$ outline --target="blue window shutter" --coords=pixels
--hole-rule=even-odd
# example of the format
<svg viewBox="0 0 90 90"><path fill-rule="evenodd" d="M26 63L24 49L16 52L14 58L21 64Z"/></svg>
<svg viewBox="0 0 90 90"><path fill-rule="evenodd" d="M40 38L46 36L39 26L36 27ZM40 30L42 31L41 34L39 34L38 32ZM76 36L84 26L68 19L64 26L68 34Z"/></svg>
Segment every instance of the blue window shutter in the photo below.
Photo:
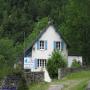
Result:
<svg viewBox="0 0 90 90"><path fill-rule="evenodd" d="M62 41L61 44L61 50L65 49L64 48L64 41Z"/></svg>
<svg viewBox="0 0 90 90"><path fill-rule="evenodd" d="M35 59L35 68L39 67L38 66L38 61L39 60Z"/></svg>
<svg viewBox="0 0 90 90"><path fill-rule="evenodd" d="M53 46L55 50L56 48L56 42L54 40Z"/></svg>
<svg viewBox="0 0 90 90"><path fill-rule="evenodd" d="M45 41L45 50L47 50L47 41Z"/></svg>
<svg viewBox="0 0 90 90"><path fill-rule="evenodd" d="M37 49L40 49L40 43L41 42L37 41Z"/></svg>

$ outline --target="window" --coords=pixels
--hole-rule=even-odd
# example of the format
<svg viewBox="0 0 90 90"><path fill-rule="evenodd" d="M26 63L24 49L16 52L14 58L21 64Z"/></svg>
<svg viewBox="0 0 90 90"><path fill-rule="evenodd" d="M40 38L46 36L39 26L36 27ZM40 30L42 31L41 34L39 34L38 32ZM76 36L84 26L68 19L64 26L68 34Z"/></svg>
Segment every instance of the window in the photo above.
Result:
<svg viewBox="0 0 90 90"><path fill-rule="evenodd" d="M56 49L59 49L60 51L60 42L56 42Z"/></svg>
<svg viewBox="0 0 90 90"><path fill-rule="evenodd" d="M45 42L44 41L40 41L40 49L45 49Z"/></svg>
<svg viewBox="0 0 90 90"><path fill-rule="evenodd" d="M47 41L45 40L46 41L40 40L42 41L37 41L37 47L38 51L39 49L43 50L47 50Z"/></svg>
<svg viewBox="0 0 90 90"><path fill-rule="evenodd" d="M45 67L46 65L46 59L38 59L38 67Z"/></svg>

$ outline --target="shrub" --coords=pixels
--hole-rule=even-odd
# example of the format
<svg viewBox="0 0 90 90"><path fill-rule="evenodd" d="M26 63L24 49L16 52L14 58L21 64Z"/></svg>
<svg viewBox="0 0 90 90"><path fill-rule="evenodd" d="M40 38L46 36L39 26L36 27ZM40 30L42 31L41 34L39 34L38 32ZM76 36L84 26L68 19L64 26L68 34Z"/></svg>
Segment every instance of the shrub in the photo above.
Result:
<svg viewBox="0 0 90 90"><path fill-rule="evenodd" d="M77 67L75 68L81 67L81 63L75 59L74 59L72 63L71 67L75 67L73 68Z"/></svg>
<svg viewBox="0 0 90 90"><path fill-rule="evenodd" d="M17 90L28 90L28 86L26 81L25 78L24 74L21 70L20 72L16 72L16 75L20 75L21 78L18 83Z"/></svg>
<svg viewBox="0 0 90 90"><path fill-rule="evenodd" d="M21 66L18 64L16 64L16 69L15 67L12 73L13 74L17 76L20 76L21 79L18 81L17 90L28 90L28 86L25 79L24 73Z"/></svg>
<svg viewBox="0 0 90 90"><path fill-rule="evenodd" d="M51 78L57 78L58 76L58 68L63 68L67 66L66 60L65 59L61 54L59 51L55 51L51 54L53 55L48 59L47 68L48 71Z"/></svg>

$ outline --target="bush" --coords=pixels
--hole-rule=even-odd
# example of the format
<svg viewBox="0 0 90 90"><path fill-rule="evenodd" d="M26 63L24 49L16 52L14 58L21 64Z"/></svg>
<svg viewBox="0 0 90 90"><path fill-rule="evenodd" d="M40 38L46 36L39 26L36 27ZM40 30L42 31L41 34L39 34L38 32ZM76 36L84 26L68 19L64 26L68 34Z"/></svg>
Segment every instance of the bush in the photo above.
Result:
<svg viewBox="0 0 90 90"><path fill-rule="evenodd" d="M26 81L25 78L24 74L21 70L20 72L16 72L16 75L20 75L21 79L19 81L18 85L17 90L28 90L28 86Z"/></svg>
<svg viewBox="0 0 90 90"><path fill-rule="evenodd" d="M12 74L17 75L15 76L20 76L21 79L18 81L17 90L28 90L28 88L25 78L24 73L21 66L18 64L16 64L16 68L14 68Z"/></svg>
<svg viewBox="0 0 90 90"><path fill-rule="evenodd" d="M61 54L59 51L54 51L52 54L51 58L48 59L47 68L48 71L51 78L57 78L58 76L58 68L63 68L67 66L66 60L65 59Z"/></svg>
<svg viewBox="0 0 90 90"><path fill-rule="evenodd" d="M71 67L77 68L81 67L81 63L75 59L74 59L72 63Z"/></svg>

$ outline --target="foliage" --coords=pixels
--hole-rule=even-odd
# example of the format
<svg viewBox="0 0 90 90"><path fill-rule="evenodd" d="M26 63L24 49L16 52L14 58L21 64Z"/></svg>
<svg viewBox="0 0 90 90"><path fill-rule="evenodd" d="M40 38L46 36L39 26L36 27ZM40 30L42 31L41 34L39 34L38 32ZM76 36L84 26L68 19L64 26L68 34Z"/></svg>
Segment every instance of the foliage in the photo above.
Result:
<svg viewBox="0 0 90 90"><path fill-rule="evenodd" d="M67 66L66 61L62 55L59 51L55 51L51 54L53 55L48 59L47 68L48 71L50 76L52 77L50 78L57 78L58 76L58 70L59 68L63 68Z"/></svg>
<svg viewBox="0 0 90 90"><path fill-rule="evenodd" d="M16 70L16 75L20 75L21 78L18 84L18 86L17 90L28 90L28 88L24 75L22 71L17 72Z"/></svg>
<svg viewBox="0 0 90 90"><path fill-rule="evenodd" d="M90 42L89 37L90 39L90 14L89 10L90 6L90 0L0 0L0 61L0 67L2 67L2 62L3 64L3 66L7 63L8 65L12 66L14 62L15 63L18 62L19 58L20 57L22 56L24 49L24 32L25 34L25 45L27 49L27 46L31 45L33 41L40 32L44 26L45 27L48 23L49 18L50 19L54 21L54 23L58 28L65 38L70 44L71 48L69 48L69 52L80 53L83 57L83 61L84 65L90 65ZM3 63L4 61L5 63Z"/></svg>
<svg viewBox="0 0 90 90"><path fill-rule="evenodd" d="M72 63L71 67L78 67L76 68L81 67L81 63L75 59L74 59Z"/></svg>
<svg viewBox="0 0 90 90"><path fill-rule="evenodd" d="M73 53L71 52L77 53L81 53L81 54L83 57L84 65L88 65L90 61L89 60L90 56L89 58L89 52L90 52L89 48L90 44L89 37L90 37L89 33L90 35L90 29L89 31L90 27L90 14L89 9L88 9L90 5L90 1L88 0L84 1L86 0L68 0L68 2L66 6L65 7L65 21L60 25L60 29L63 33L67 40L69 40L69 41L71 45L71 49L70 47L69 52Z"/></svg>
<svg viewBox="0 0 90 90"><path fill-rule="evenodd" d="M22 47L19 45L15 46L13 45L13 41L7 38L2 38L4 39L0 39L0 77L2 77L3 79L4 76L13 72L13 67L15 62L16 64L18 62L17 59L18 59L20 54L22 51ZM21 51L20 49L21 47ZM18 50L19 48L19 52Z"/></svg>
<svg viewBox="0 0 90 90"><path fill-rule="evenodd" d="M0 58L2 63L0 64L5 64L10 66L14 66L12 65L14 64L16 59L16 55L15 48L13 46L13 41L6 38L4 39L0 39Z"/></svg>
<svg viewBox="0 0 90 90"><path fill-rule="evenodd" d="M33 32L26 38L24 44L25 42L25 46L26 48L32 44L35 39L36 39L37 35L39 35L40 31L45 27L46 27L46 26L48 22L48 17L44 17L46 18L43 18L39 20L37 20L39 21L35 23L33 30Z"/></svg>
<svg viewBox="0 0 90 90"><path fill-rule="evenodd" d="M18 88L17 90L28 90L28 86L26 84L26 80L23 78L22 78L19 83Z"/></svg>
<svg viewBox="0 0 90 90"><path fill-rule="evenodd" d="M7 65L2 64L5 65L1 68L0 69L0 79L2 79L7 75L12 73L13 70L14 69Z"/></svg>

